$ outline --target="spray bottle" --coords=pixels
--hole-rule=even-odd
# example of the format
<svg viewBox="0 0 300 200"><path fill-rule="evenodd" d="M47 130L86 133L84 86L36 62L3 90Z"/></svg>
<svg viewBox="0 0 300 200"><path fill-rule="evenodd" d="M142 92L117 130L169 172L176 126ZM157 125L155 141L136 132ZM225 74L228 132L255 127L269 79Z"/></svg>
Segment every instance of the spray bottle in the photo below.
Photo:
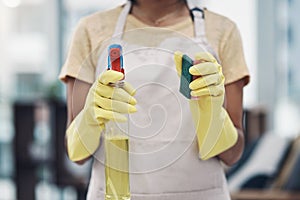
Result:
<svg viewBox="0 0 300 200"><path fill-rule="evenodd" d="M120 123L118 122L110 121L106 123L105 138L105 167L106 185L106 189L105 200L130 200L129 173L129 139L128 135L129 131L129 123L127 119L127 122ZM108 48L109 53L108 60L108 70L113 70L121 72L124 74L122 50L121 46L117 44L113 44ZM124 81L119 81L111 86L118 87L124 87Z"/></svg>

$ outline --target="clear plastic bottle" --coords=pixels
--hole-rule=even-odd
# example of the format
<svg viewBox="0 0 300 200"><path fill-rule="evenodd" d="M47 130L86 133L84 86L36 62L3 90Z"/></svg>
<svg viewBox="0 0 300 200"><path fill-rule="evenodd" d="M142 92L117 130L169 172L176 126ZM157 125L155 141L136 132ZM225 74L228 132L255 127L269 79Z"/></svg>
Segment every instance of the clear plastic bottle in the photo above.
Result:
<svg viewBox="0 0 300 200"><path fill-rule="evenodd" d="M129 119L127 114L127 122L120 122L110 121L106 123L105 132L105 167L106 185L106 189L105 200L130 200L129 170ZM110 56L112 51L117 57L109 56L109 70L116 70L124 73L122 55L122 49L120 45L111 45L109 49ZM115 84L112 84L112 86L117 87L123 87L124 82L120 81ZM119 48L120 53L116 53Z"/></svg>
<svg viewBox="0 0 300 200"><path fill-rule="evenodd" d="M126 125L119 125L122 123L108 122L105 135L105 150L106 160L105 164L106 186L106 200L130 200L129 172L129 138L127 134L121 129Z"/></svg>

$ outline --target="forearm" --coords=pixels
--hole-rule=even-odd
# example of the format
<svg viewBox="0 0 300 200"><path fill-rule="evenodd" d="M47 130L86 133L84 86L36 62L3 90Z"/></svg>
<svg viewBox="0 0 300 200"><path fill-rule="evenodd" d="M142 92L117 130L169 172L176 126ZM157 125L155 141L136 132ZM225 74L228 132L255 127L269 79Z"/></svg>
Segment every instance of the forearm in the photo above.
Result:
<svg viewBox="0 0 300 200"><path fill-rule="evenodd" d="M231 166L237 162L241 157L244 149L244 134L242 130L237 128L238 138L236 144L232 147L226 151L218 155L218 156L226 165Z"/></svg>
<svg viewBox="0 0 300 200"><path fill-rule="evenodd" d="M68 111L67 128L70 126L73 121L83 108L85 103L86 97L91 85L89 84L73 78L68 76L67 81L67 105ZM87 157L87 158L74 162L80 165L84 164L85 162L91 158L91 156ZM66 134L65 139L65 144L66 152L68 152L68 138Z"/></svg>
<svg viewBox="0 0 300 200"><path fill-rule="evenodd" d="M231 120L236 128L238 134L238 138L236 144L232 147L226 151L220 154L219 157L226 165L230 166L238 162L242 155L244 150L244 144L245 140L244 136L242 118L243 120L243 88L245 84L244 79L242 79L228 85L226 85L226 98L225 108L227 111L229 115Z"/></svg>

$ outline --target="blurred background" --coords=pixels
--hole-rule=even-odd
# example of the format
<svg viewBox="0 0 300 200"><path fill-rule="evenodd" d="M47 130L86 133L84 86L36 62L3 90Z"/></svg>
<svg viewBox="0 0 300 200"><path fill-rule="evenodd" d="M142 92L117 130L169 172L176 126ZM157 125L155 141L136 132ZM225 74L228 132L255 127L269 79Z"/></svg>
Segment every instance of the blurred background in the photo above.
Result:
<svg viewBox="0 0 300 200"><path fill-rule="evenodd" d="M74 28L80 18L96 11L106 10L122 4L124 0L103 1L87 0L0 0L0 187L0 200L30 199L45 200L69 200L84 199L88 182L90 167L90 163L78 167L67 160L63 146L64 130L66 122L65 87L57 78L66 55ZM213 0L195 0L191 3L202 6L226 16L235 21L241 32L247 64L251 73L251 83L245 89L244 104L245 116L244 121L247 146L243 159L235 167L226 170L230 188L235 199L252 199L248 197L264 191L276 190L278 198L283 191L291 194L300 191L300 177L295 179L295 175L300 174L299 143L300 123L300 71L297 64L300 53L300 27L298 23L300 16L300 0L225 0L221 1ZM254 194L245 193L248 189L255 190ZM251 197L256 200L260 197Z"/></svg>

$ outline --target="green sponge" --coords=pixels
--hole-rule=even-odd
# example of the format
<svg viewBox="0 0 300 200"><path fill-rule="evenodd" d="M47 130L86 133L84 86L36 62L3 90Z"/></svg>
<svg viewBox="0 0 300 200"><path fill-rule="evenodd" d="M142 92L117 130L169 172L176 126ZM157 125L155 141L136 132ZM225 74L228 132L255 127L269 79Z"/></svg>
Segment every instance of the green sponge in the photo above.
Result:
<svg viewBox="0 0 300 200"><path fill-rule="evenodd" d="M189 99L191 99L191 91L189 87L189 85L192 81L194 76L189 73L189 68L193 66L193 60L189 57L187 55L183 55L182 58L182 69L180 83L180 91L183 95Z"/></svg>

